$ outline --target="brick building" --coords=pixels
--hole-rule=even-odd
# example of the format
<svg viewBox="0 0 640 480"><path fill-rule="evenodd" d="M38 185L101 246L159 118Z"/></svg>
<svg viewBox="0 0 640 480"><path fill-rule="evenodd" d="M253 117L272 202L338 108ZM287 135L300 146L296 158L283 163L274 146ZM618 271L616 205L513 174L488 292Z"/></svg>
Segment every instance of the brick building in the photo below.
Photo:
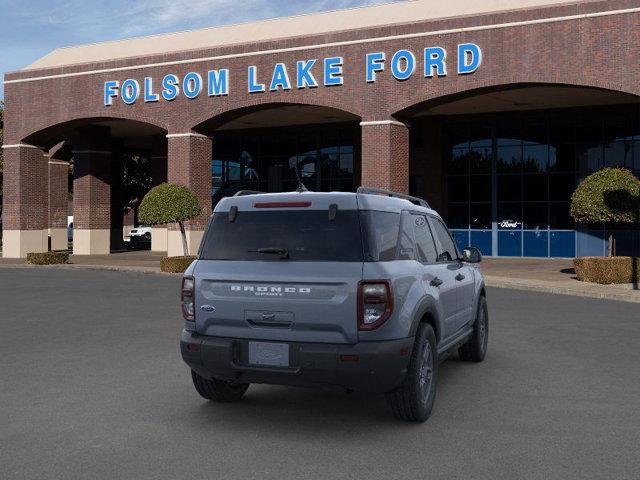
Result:
<svg viewBox="0 0 640 480"><path fill-rule="evenodd" d="M446 218L460 244L478 246L486 255L555 257L605 253L606 226L574 224L569 216L569 198L579 179L604 166L623 166L640 171L640 36L640 6L636 0L447 0L418 0L60 49L5 77L4 257L19 257L46 249L48 234L53 248L66 248L65 218L66 162L74 160L74 253L107 254L122 230L122 206L117 202L124 153L139 152L152 159L154 185L165 181L187 185L197 194L205 213L187 226L190 244L195 249L215 201L240 189L284 191L296 188L296 168L310 190L352 190L362 185L392 189L423 196ZM153 230L153 248L180 255L179 233L171 228ZM617 232L619 252L630 248L636 239L630 229Z"/></svg>

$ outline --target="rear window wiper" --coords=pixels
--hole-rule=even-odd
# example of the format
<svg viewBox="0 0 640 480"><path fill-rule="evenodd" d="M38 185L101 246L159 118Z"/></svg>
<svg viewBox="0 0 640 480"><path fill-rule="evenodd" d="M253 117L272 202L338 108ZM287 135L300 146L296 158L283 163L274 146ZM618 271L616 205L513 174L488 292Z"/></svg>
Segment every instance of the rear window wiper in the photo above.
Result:
<svg viewBox="0 0 640 480"><path fill-rule="evenodd" d="M280 259L288 259L290 258L288 250L284 248L269 247L267 248L259 248L255 250L249 250L248 252L252 253L269 254L280 255Z"/></svg>

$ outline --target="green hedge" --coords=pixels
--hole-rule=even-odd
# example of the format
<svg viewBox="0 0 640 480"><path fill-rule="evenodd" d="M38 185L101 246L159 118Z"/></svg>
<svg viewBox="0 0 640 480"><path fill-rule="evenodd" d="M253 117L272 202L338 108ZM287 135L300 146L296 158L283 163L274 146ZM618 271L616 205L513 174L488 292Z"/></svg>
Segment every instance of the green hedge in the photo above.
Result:
<svg viewBox="0 0 640 480"><path fill-rule="evenodd" d="M574 266L578 280L602 284L624 284L640 282L640 257L582 257L574 259Z"/></svg>
<svg viewBox="0 0 640 480"><path fill-rule="evenodd" d="M58 252L50 251L52 252L34 253L27 253L27 262L34 265L46 265L61 264L65 264L69 263L69 252Z"/></svg>
<svg viewBox="0 0 640 480"><path fill-rule="evenodd" d="M178 256L174 257L165 257L160 260L160 267L162 272L173 273L183 273L191 264L196 258L195 256Z"/></svg>

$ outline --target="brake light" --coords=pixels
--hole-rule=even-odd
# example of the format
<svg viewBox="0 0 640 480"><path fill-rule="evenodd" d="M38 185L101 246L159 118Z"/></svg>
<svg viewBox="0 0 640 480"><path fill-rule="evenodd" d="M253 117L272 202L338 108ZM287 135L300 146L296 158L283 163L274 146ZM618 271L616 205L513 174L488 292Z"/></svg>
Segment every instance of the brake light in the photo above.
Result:
<svg viewBox="0 0 640 480"><path fill-rule="evenodd" d="M298 202L262 202L254 204L254 208L306 208L311 206L313 202L307 202L302 201Z"/></svg>
<svg viewBox="0 0 640 480"><path fill-rule="evenodd" d="M390 282L386 280L361 281L358 286L358 329L366 331L376 329L381 325L390 317L393 310L393 300Z"/></svg>
<svg viewBox="0 0 640 480"><path fill-rule="evenodd" d="M182 311L184 319L188 321L195 321L195 317L194 315L195 311L194 300L194 289L195 281L193 277L184 276L182 280L181 293L181 299Z"/></svg>

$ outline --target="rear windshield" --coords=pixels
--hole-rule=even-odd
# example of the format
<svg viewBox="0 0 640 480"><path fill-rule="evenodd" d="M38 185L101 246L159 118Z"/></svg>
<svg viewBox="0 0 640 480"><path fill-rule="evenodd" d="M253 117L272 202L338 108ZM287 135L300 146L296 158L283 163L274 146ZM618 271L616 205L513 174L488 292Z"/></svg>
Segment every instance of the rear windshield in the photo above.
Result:
<svg viewBox="0 0 640 480"><path fill-rule="evenodd" d="M281 211L238 211L234 222L230 222L228 212L215 213L209 227L199 257L204 260L234 260L239 261L262 260L356 262L387 261L399 259L399 241L400 213L373 211L339 210L333 221L329 219L329 212L324 210L285 210Z"/></svg>
<svg viewBox="0 0 640 480"><path fill-rule="evenodd" d="M338 211L334 220L329 220L329 213L325 210L311 210L297 211L287 210L285 211L267 211L255 212L238 211L234 222L229 222L229 214L225 212L215 213L199 256L205 260L267 260L359 262L363 261L363 250L357 210Z"/></svg>

